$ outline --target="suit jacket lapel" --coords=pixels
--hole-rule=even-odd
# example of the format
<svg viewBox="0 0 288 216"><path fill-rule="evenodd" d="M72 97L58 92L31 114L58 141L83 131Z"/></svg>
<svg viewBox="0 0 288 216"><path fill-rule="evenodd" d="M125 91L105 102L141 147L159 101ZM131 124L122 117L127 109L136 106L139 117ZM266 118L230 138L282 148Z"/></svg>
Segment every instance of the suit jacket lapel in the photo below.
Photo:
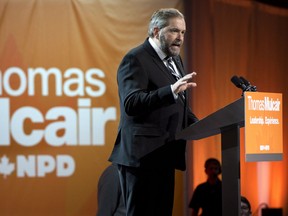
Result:
<svg viewBox="0 0 288 216"><path fill-rule="evenodd" d="M178 70L182 77L185 76L185 73L182 62L180 58L181 57L176 56L178 57L173 57L173 59L176 65Z"/></svg>
<svg viewBox="0 0 288 216"><path fill-rule="evenodd" d="M155 64L158 66L165 76L166 76L171 80L171 84L175 82L175 79L168 69L164 64L162 60L161 60L156 52L150 44L147 37L147 39L143 44L144 47L149 53L152 57ZM174 57L173 59L178 69L182 76L185 76L184 68L183 68L181 59L177 56L178 57ZM187 100L183 99L180 95L179 97L181 102L182 101L185 105ZM187 95L185 90L184 95L185 93L185 98L187 98Z"/></svg>
<svg viewBox="0 0 288 216"><path fill-rule="evenodd" d="M159 57L155 50L153 48L150 44L148 40L148 38L144 43L143 45L144 47L149 53L152 57L154 62L159 68L164 75L165 76L169 78L171 82L171 83L175 82L175 79L163 62Z"/></svg>
<svg viewBox="0 0 288 216"><path fill-rule="evenodd" d="M177 57L173 57L173 59L177 67L178 71L181 75L182 77L186 75L185 72L184 67L183 69L183 64L180 57L178 55ZM183 97L180 97L185 104L186 104L187 100L182 98ZM185 98L187 98L187 91L184 91Z"/></svg>

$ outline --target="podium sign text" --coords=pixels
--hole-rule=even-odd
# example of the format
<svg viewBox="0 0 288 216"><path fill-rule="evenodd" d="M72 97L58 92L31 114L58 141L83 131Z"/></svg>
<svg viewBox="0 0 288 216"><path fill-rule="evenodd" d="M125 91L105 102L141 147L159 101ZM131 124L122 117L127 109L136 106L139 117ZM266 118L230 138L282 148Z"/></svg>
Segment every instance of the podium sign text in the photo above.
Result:
<svg viewBox="0 0 288 216"><path fill-rule="evenodd" d="M245 92L244 96L245 98L245 108L244 112L245 116L245 153L246 161L273 161L282 160L283 156L283 127L282 114L283 110L282 99L282 93L251 92Z"/></svg>

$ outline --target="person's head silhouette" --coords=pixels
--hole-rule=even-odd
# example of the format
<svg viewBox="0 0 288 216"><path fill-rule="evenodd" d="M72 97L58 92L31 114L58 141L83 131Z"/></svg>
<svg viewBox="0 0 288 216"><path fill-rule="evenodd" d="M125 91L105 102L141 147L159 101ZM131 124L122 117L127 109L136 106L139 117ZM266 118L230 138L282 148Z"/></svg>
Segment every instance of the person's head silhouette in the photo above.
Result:
<svg viewBox="0 0 288 216"><path fill-rule="evenodd" d="M207 159L204 166L205 168L205 173L207 174L208 180L208 181L212 181L218 179L218 175L222 173L221 166L221 165L218 159L214 158L211 158Z"/></svg>

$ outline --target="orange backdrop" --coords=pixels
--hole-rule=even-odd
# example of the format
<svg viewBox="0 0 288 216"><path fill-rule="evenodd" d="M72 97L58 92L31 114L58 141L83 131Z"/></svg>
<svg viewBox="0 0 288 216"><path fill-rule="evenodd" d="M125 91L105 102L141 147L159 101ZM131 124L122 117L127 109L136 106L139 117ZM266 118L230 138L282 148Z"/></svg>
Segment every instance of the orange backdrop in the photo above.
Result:
<svg viewBox="0 0 288 216"><path fill-rule="evenodd" d="M124 54L132 47L144 41L147 34L147 25L152 12L161 7L174 7L185 10L187 25L186 45L183 56L188 69L197 71L197 88L193 90L191 97L194 112L201 118L232 102L240 97L241 91L229 81L234 74L244 76L257 86L259 91L283 93L284 110L283 115L283 134L284 150L283 161L277 162L246 163L244 157L244 135L242 129L241 146L241 193L251 201L253 213L263 201L272 207L283 207L286 215L288 203L287 175L287 87L288 77L286 73L288 66L286 54L288 47L288 10L249 1L229 0L186 1L172 0L114 1L42 0L32 1L2 0L0 4L0 195L0 215L95 215L97 208L97 184L100 174L108 164L107 160L113 145L119 118L118 100L115 75L119 63ZM203 165L207 157L221 158L220 137L216 136L192 143L188 148L188 170L184 179L182 172L177 172L174 216L188 215L187 204L196 185L205 180Z"/></svg>
<svg viewBox="0 0 288 216"><path fill-rule="evenodd" d="M129 1L99 0L88 1L70 0L24 0L2 0L0 4L0 189L0 215L44 215L95 215L97 210L97 184L100 175L108 164L108 158L113 146L119 119L118 97L116 79L116 71L121 59L128 50L145 40L150 16L157 9L163 7L182 8L182 2L175 0L170 1L160 0ZM176 211L183 211L182 205L176 205ZM180 189L183 185L180 180ZM183 201L182 196L179 202Z"/></svg>
<svg viewBox="0 0 288 216"><path fill-rule="evenodd" d="M186 37L187 46L186 55L186 64L189 69L197 71L197 88L193 90L191 100L194 112L201 118L210 114L241 97L241 90L233 85L230 79L233 75L243 76L256 86L259 92L274 92L283 94L283 160L275 162L245 162L244 151L244 128L241 129L241 193L251 201L253 213L257 213L258 207L263 203L271 207L281 207L285 210L283 215L288 215L288 191L287 182L288 178L287 165L288 143L287 132L287 122L288 118L287 107L288 101L287 97L288 91L287 85L288 79L287 73L288 69L287 53L288 47L288 9L276 7L248 0L213 0L201 1L194 0L185 2L186 19L189 27ZM215 157L221 159L221 145L220 134L209 138L193 142L188 149L189 168L187 174L187 189L186 200L189 201L193 190L200 182L205 181L204 162L209 157ZM192 41L187 41L188 37Z"/></svg>

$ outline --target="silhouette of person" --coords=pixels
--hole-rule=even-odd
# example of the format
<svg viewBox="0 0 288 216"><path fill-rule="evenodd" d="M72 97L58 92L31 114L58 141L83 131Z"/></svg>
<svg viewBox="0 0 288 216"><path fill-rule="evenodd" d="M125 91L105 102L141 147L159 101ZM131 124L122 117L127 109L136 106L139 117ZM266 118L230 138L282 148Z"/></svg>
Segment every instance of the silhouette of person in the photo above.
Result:
<svg viewBox="0 0 288 216"><path fill-rule="evenodd" d="M205 167L205 172L207 176L207 181L198 185L193 193L189 206L192 210L192 216L197 216L200 212L200 208L202 211L202 216L222 216L222 181L218 178L221 173L221 165L218 159L210 158L206 160L204 167Z"/></svg>
<svg viewBox="0 0 288 216"><path fill-rule="evenodd" d="M98 184L98 210L96 215L99 216L125 216L125 208L121 191L119 176L117 166L111 164L104 170L99 179Z"/></svg>

